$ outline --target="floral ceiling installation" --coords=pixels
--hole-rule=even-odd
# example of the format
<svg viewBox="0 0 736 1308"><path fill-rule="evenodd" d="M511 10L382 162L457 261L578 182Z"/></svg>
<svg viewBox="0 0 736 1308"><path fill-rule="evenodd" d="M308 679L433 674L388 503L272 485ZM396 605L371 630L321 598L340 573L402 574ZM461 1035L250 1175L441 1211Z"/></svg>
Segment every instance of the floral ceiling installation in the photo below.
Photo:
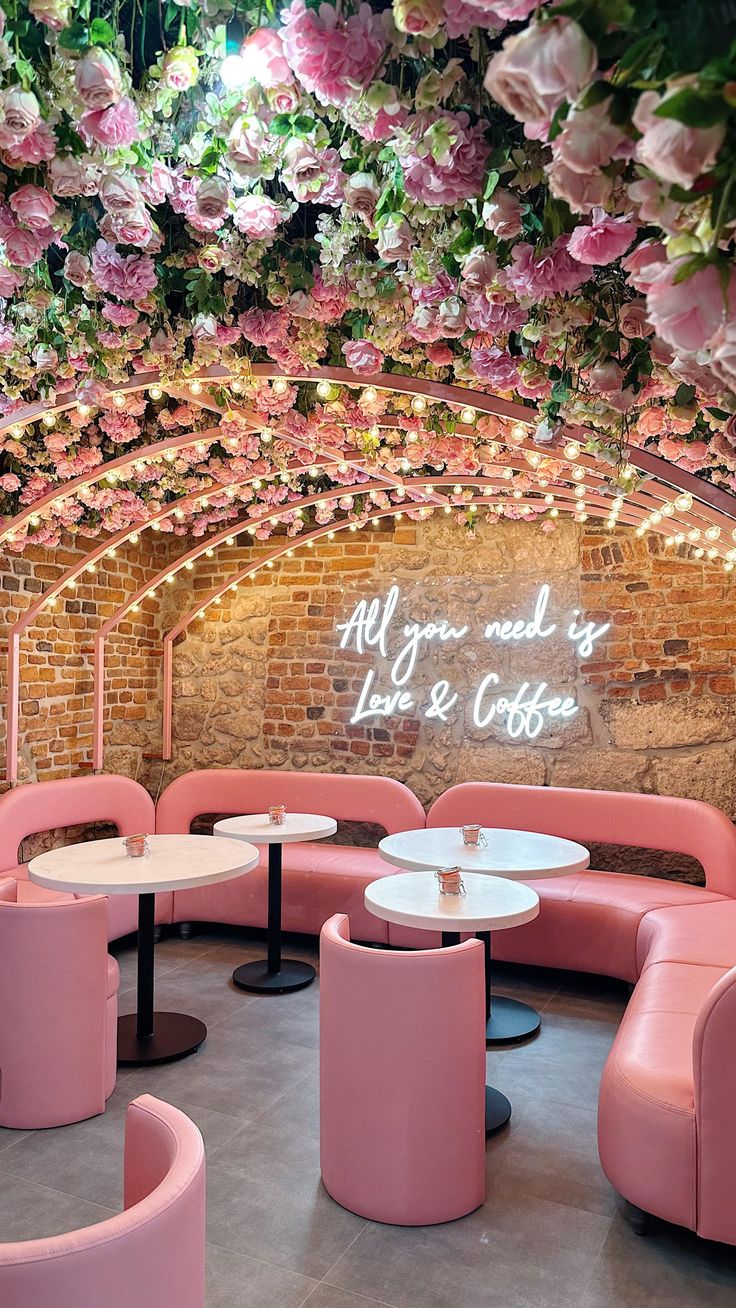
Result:
<svg viewBox="0 0 736 1308"><path fill-rule="evenodd" d="M368 381L378 373L410 374L528 403L546 486L553 485L571 428L586 428L589 448L611 468L612 496L626 481L626 446L639 446L736 493L736 274L733 255L736 218L736 26L731 5L693 0L398 0L388 3L230 2L7 0L0 15L0 281L1 413L9 426L1 437L0 509L8 518L64 484L171 432L204 435L169 459L137 460L122 474L91 482L27 525L9 544L57 543L63 528L89 535L126 528L185 495L192 502L160 524L164 530L201 533L253 503L287 505L308 479L285 475L286 460L326 447L387 473L499 474L507 461L502 420L480 419L471 435L457 433L459 409L440 404L418 411L399 396L253 380L251 365L270 361L291 379L319 365L345 366ZM191 403L181 383L214 362L226 366L238 388L205 389L217 413ZM310 485L353 484L368 474L339 463L312 473ZM30 423L22 412L31 401L52 405L67 390L78 400L66 413ZM162 386L124 398L113 390L133 374L159 369ZM361 515L361 497L338 507Z"/></svg>

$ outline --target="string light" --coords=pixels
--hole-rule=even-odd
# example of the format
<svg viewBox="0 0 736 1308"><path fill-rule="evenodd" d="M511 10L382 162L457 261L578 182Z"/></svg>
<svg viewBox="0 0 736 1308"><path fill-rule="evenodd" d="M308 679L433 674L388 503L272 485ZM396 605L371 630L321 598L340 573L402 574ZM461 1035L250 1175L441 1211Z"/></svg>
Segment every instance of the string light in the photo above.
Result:
<svg viewBox="0 0 736 1308"><path fill-rule="evenodd" d="M210 547L208 547L205 551L205 556L208 558L212 558L214 555L214 550Z"/></svg>
<svg viewBox="0 0 736 1308"><path fill-rule="evenodd" d="M286 380L282 378L278 378L273 383L273 389L276 394L281 395L286 392L288 384Z"/></svg>
<svg viewBox="0 0 736 1308"><path fill-rule="evenodd" d="M128 539L131 544L136 545L139 543L140 538L138 533L135 532L130 535Z"/></svg>
<svg viewBox="0 0 736 1308"><path fill-rule="evenodd" d="M414 412L418 414L424 413L427 407L427 401L423 395L415 395L411 401L411 407Z"/></svg>
<svg viewBox="0 0 736 1308"><path fill-rule="evenodd" d="M692 508L693 498L689 492L686 492L677 496L674 502L677 509L681 511L688 511Z"/></svg>
<svg viewBox="0 0 736 1308"><path fill-rule="evenodd" d="M329 400L331 393L331 385L327 380L318 381L316 388L316 392L319 398L323 400Z"/></svg>
<svg viewBox="0 0 736 1308"><path fill-rule="evenodd" d="M203 388L201 382L197 379L195 379L190 382L190 390L192 394L197 395L201 394Z"/></svg>
<svg viewBox="0 0 736 1308"><path fill-rule="evenodd" d="M721 528L714 524L707 528L705 532L705 537L710 541L717 541L721 535Z"/></svg>
<svg viewBox="0 0 736 1308"><path fill-rule="evenodd" d="M471 424L475 422L476 416L476 411L467 405L460 410L460 420L465 424Z"/></svg>
<svg viewBox="0 0 736 1308"><path fill-rule="evenodd" d="M119 408L124 408L127 402L125 393L120 392L115 392L112 397L112 401L115 406Z"/></svg>
<svg viewBox="0 0 736 1308"><path fill-rule="evenodd" d="M570 441L565 445L564 450L565 458L571 461L576 460L579 456L581 452L581 447L576 441Z"/></svg>
<svg viewBox="0 0 736 1308"><path fill-rule="evenodd" d="M194 564L192 560L188 560L185 565L186 570L191 571L193 570L194 566Z"/></svg>
<svg viewBox="0 0 736 1308"><path fill-rule="evenodd" d="M56 423L56 415L51 412L46 412L42 417L42 421L44 425L48 428L54 427Z"/></svg>
<svg viewBox="0 0 736 1308"><path fill-rule="evenodd" d="M163 395L162 387L157 383L153 383L148 389L149 398L154 401L160 400Z"/></svg>

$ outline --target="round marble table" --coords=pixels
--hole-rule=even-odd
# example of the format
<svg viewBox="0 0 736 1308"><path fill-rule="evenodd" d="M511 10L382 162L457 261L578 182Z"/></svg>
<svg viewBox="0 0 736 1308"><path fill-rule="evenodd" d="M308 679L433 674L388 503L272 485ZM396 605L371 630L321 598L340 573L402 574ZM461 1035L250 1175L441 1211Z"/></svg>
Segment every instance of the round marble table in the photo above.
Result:
<svg viewBox="0 0 736 1308"><path fill-rule="evenodd" d="M282 958L281 922L282 900L282 847L284 843L321 839L334 835L337 830L337 821L326 816L300 813L287 813L283 824L273 824L266 813L231 817L217 822L213 829L216 836L228 837L268 846L268 913L267 958L243 964L234 970L233 982L241 988L253 992L285 993L303 988L314 980L316 971L309 963Z"/></svg>
<svg viewBox="0 0 736 1308"><path fill-rule="evenodd" d="M441 932L443 948L459 943L462 933L486 933L519 925L534 919L539 914L539 897L530 887L507 879L474 873L463 874L465 895L442 895L434 872L420 871L381 878L366 887L364 898L366 908L376 916L396 924ZM496 1131L510 1119L511 1105L506 1097L492 1087L486 1085L486 1132Z"/></svg>
<svg viewBox="0 0 736 1308"><path fill-rule="evenodd" d="M29 879L46 888L88 894L137 894L139 898L137 1013L118 1018L118 1061L125 1066L168 1062L194 1052L206 1038L207 1028L200 1020L182 1013L154 1012L154 928L156 892L195 888L238 877L257 866L259 850L236 840L224 841L205 835L148 835L149 855L130 859L121 837L75 844L43 853L29 862Z"/></svg>
<svg viewBox="0 0 736 1308"><path fill-rule="evenodd" d="M394 865L407 870L435 869L459 866L464 874L474 872L514 881L564 876L583 870L589 865L590 855L586 848L576 842L542 833L500 828L482 828L485 844L476 846L465 845L459 827L432 827L388 835L378 844L382 857ZM487 998L487 1039L494 1043L509 1043L529 1037L539 1029L541 1017L533 1007L508 997L491 995L491 931L480 931L486 952Z"/></svg>

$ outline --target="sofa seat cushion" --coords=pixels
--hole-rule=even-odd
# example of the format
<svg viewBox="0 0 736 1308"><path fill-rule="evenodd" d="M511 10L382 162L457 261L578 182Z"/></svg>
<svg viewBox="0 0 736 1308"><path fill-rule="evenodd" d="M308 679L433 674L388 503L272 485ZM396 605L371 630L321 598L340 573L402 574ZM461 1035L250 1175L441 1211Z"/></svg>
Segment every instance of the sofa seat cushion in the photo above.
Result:
<svg viewBox="0 0 736 1308"><path fill-rule="evenodd" d="M696 912L690 907L676 907L650 912L642 919L637 946L640 969L662 962L689 963L720 967L726 970L736 965L736 900L699 905Z"/></svg>
<svg viewBox="0 0 736 1308"><path fill-rule="evenodd" d="M724 973L723 968L664 962L647 966L638 983L618 1032L604 1070L599 1101L599 1149L603 1168L611 1184L634 1204L666 1220L695 1229L697 1179L693 1055L693 1035L698 1015L711 989Z"/></svg>
<svg viewBox="0 0 736 1308"><path fill-rule="evenodd" d="M113 956L107 955L107 981L106 998L110 999L118 993L120 981L120 972L117 960Z"/></svg>
<svg viewBox="0 0 736 1308"><path fill-rule="evenodd" d="M377 878L394 874L396 870L384 861L376 849L316 842L284 844L282 853L283 885L282 925L284 930L317 935L326 920L336 912L349 913L354 939L387 943L388 925L368 912L363 903L364 887ZM189 891L176 891L174 895L174 921L210 921L264 927L267 923L267 881L268 849L264 846L256 869L242 877Z"/></svg>

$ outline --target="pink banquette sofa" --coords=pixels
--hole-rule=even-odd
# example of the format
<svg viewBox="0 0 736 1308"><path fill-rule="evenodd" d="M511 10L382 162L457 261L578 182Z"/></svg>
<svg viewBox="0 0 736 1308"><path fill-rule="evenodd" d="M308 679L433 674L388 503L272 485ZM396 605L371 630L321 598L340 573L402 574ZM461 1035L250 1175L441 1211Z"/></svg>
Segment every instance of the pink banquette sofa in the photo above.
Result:
<svg viewBox="0 0 736 1308"><path fill-rule="evenodd" d="M396 780L379 777L285 771L224 769L193 772L177 778L163 791L156 808L157 833L187 833L195 819L206 814L230 815L263 812L273 803L284 802L290 811L324 813L338 820L376 824L388 833L424 826L425 816L421 804L410 789ZM364 908L363 895L366 884L393 871L374 848L307 842L283 846L283 902L282 923L284 930L318 935L325 920L337 912L348 912L356 938L387 944L387 927ZM267 851L264 847L258 869L244 877L200 889L174 892L173 920L178 922L211 921L265 927L267 919Z"/></svg>
<svg viewBox="0 0 736 1308"><path fill-rule="evenodd" d="M205 1308L205 1162L202 1138L197 1126L179 1110L147 1094L129 1104L126 1120L124 1163L124 1211L96 1225L45 1239L0 1244L0 1303L3 1308L128 1308Z"/></svg>

